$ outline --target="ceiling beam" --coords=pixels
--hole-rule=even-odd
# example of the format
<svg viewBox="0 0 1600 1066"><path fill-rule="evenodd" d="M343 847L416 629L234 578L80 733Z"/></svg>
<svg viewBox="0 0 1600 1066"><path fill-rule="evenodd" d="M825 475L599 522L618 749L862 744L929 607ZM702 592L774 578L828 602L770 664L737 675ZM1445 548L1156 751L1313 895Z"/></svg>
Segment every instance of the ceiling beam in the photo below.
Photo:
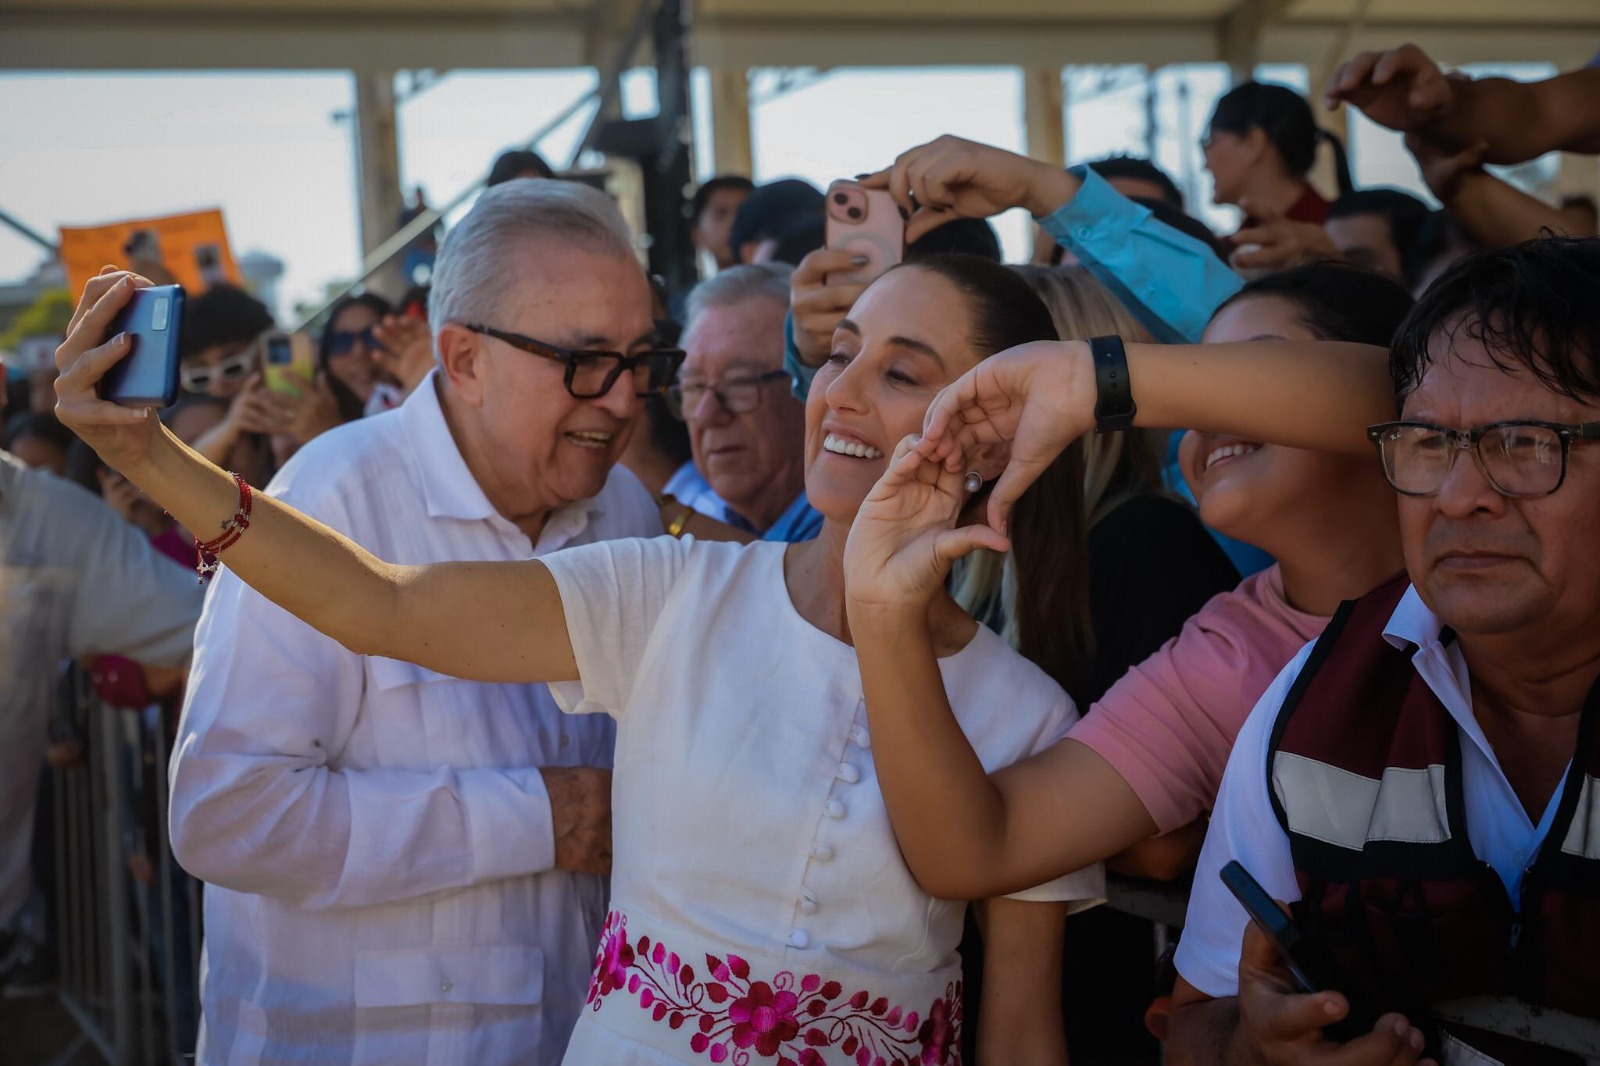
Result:
<svg viewBox="0 0 1600 1066"><path fill-rule="evenodd" d="M597 26L580 12L563 15L471 13L436 16L395 12L379 18L310 13L279 17L231 13L219 5L201 14L73 9L0 14L0 68L69 70L206 69L516 69L569 68L593 62ZM733 70L764 66L1015 66L1035 68L1073 64L1167 64L1224 60L1221 36L1216 20L1091 21L1073 18L1016 22L951 19L914 23L869 19L841 22L788 15L780 18L706 18L698 23L690 43L695 64ZM1592 19L1536 26L1489 22L1390 22L1374 16L1350 39L1350 53L1413 40L1444 62L1547 61L1568 69L1588 61L1600 24L1599 2ZM1309 21L1274 17L1276 0L1265 0L1257 57L1259 61L1319 64L1346 24L1336 19Z"/></svg>

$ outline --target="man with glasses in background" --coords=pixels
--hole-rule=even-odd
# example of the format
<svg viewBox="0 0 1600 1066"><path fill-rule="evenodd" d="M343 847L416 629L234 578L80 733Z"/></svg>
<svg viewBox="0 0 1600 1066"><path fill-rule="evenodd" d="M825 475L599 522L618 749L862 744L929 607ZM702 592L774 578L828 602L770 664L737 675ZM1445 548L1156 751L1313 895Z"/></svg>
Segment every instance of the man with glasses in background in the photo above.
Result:
<svg viewBox="0 0 1600 1066"><path fill-rule="evenodd" d="M683 343L686 354L680 380L668 393L669 406L688 424L695 465L727 508L722 521L767 541L796 542L811 539L820 532L823 517L809 505L804 492L804 406L790 391L784 363L784 323L788 309L791 266L779 263L733 267L700 284L689 296ZM695 532L689 512L677 532Z"/></svg>
<svg viewBox="0 0 1600 1066"><path fill-rule="evenodd" d="M172 768L172 841L179 862L206 883L202 1062L558 1064L581 1009L607 900L613 726L606 715L562 716L544 685L465 683L407 663L353 654L264 600L224 570L211 592L197 634L194 672ZM683 355L657 346L648 286L623 219L605 195L578 184L529 179L488 189L446 240L437 264L429 311L438 366L400 408L329 431L296 454L268 490L395 563L514 561L601 539L660 535L659 508L618 461L646 396L664 392Z"/></svg>
<svg viewBox="0 0 1600 1066"><path fill-rule="evenodd" d="M1369 431L1399 503L1406 573L1344 609L1267 691L1237 738L1202 855L1181 947L1169 1049L1175 1061L1409 1063L1425 1055L1441 1062L1543 1062L1547 1053L1502 1036L1432 1022L1437 1004L1483 997L1511 997L1589 1018L1600 1018L1600 598L1600 290L1600 241L1550 238L1462 260L1424 294L1393 343L1392 360L1402 416ZM1336 987L1301 995L1274 949L1220 883L1218 872L1230 859L1239 861L1331 953ZM1342 1020L1347 1007L1335 991L1368 1005L1366 1023L1341 1049L1323 1027Z"/></svg>

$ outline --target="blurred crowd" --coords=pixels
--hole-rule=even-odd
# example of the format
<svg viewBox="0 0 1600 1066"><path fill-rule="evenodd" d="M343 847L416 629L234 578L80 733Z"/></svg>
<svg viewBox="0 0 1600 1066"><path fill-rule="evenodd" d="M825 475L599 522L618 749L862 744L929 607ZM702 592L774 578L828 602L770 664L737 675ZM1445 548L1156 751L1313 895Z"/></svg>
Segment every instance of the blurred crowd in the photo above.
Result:
<svg viewBox="0 0 1600 1066"><path fill-rule="evenodd" d="M179 327L181 397L151 425L118 424L92 398L115 273L91 281L52 375L8 381L0 487L5 617L0 659L0 985L9 997L50 992L58 971L48 782L84 760L84 742L60 711L62 665L76 660L107 707L139 712L171 747L170 809L139 795L145 842L127 856L135 880L168 861L204 883L204 962L176 984L199 1005L171 1040L203 1063L747 1063L1564 1062L1563 1052L1439 1019L1438 1003L1495 995L1600 1020L1600 446L1600 241L1593 198L1543 203L1486 169L1554 151L1600 154L1600 68L1526 84L1449 73L1411 45L1344 63L1324 93L1401 133L1439 207L1398 189L1355 187L1341 147L1294 89L1249 81L1218 99L1202 143L1217 202L1241 209L1237 232L1213 233L1154 162L1121 155L1060 168L954 137L904 149L853 187L895 205L904 263L887 270L829 232L832 188L719 174L683 205L704 280L675 294L639 270L636 239L604 196L520 150L500 157L466 218L405 251L410 292L345 296L314 324L315 375L269 384L261 355L274 315L249 292L222 283L187 298ZM1218 878L1240 862L1332 961L1308 988ZM1150 921L1106 907L1107 873L1193 889L1177 950L1157 955ZM1032 262L1007 264L988 217L1019 207L1038 224ZM1337 188L1312 184L1324 157Z"/></svg>

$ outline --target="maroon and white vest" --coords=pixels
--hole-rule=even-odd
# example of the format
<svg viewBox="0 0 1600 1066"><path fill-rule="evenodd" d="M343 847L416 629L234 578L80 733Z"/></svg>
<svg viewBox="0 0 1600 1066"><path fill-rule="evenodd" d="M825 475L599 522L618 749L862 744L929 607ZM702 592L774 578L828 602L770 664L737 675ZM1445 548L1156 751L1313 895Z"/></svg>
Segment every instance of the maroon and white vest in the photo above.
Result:
<svg viewBox="0 0 1600 1066"><path fill-rule="evenodd" d="M1520 908L1515 908L1498 874L1475 856L1467 833L1458 727L1412 664L1413 647L1395 648L1382 633L1409 586L1403 574L1340 610L1319 639L1274 723L1267 764L1273 807L1290 840L1302 900L1293 907L1297 920L1322 935L1347 978L1378 1011L1402 1010L1415 1019L1426 1015L1430 1004L1476 996L1509 996L1587 1017L1600 1016L1600 683L1587 697L1571 766L1554 822L1522 882ZM1469 1036L1468 1041L1504 1058L1505 1044ZM1530 1061L1526 1044L1513 1061Z"/></svg>

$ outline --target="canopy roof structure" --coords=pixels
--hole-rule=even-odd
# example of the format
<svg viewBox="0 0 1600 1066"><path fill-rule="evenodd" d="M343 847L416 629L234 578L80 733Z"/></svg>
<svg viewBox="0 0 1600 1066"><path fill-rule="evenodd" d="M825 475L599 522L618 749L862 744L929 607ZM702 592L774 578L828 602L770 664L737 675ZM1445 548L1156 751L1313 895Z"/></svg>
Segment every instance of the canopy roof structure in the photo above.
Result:
<svg viewBox="0 0 1600 1066"><path fill-rule="evenodd" d="M1119 63L1164 64L1221 60L1239 68L1258 62L1304 63L1315 70L1325 66L1332 48L1347 53L1412 39L1448 63L1543 61L1566 67L1583 64L1600 48L1600 4L1593 0L803 0L698 0L690 12L690 62L717 69L781 66L1013 65L1029 67ZM0 67L43 69L415 69L568 67L603 64L610 44L625 32L638 5L634 0L6 0L0 8Z"/></svg>

